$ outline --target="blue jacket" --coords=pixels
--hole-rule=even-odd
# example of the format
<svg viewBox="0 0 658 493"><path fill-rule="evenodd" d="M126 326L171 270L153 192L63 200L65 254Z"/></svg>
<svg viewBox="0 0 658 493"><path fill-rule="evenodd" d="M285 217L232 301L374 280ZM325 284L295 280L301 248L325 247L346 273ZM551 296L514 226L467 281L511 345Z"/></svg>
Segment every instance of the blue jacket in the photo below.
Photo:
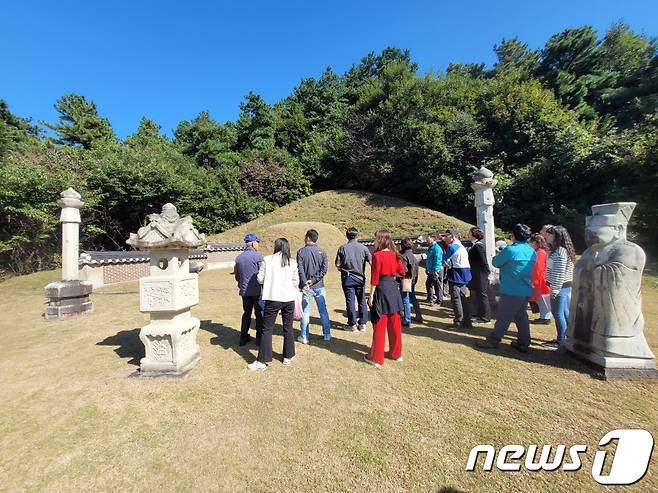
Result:
<svg viewBox="0 0 658 493"><path fill-rule="evenodd" d="M426 265L426 270L428 274L441 271L443 267L443 252L441 248L436 241L432 246L430 246L427 252Z"/></svg>
<svg viewBox="0 0 658 493"><path fill-rule="evenodd" d="M497 255L492 258L492 262L493 266L500 269L500 293L507 295L521 297L528 297L532 295L533 289L531 280L536 258L536 254L532 247L526 242L517 241L504 249Z"/></svg>
<svg viewBox="0 0 658 493"><path fill-rule="evenodd" d="M263 259L261 254L251 247L248 247L236 258L234 272L235 278L238 283L239 292L240 296L261 296L261 286L257 280L257 275Z"/></svg>

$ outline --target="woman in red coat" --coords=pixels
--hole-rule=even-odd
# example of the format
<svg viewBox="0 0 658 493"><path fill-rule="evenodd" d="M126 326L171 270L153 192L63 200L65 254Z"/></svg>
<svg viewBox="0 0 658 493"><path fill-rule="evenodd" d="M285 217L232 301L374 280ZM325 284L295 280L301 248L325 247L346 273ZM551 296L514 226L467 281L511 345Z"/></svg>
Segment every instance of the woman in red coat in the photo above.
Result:
<svg viewBox="0 0 658 493"><path fill-rule="evenodd" d="M550 324L551 318L550 289L546 282L548 247L544 237L540 234L533 234L528 242L536 252L536 261L532 275L533 293L529 301L534 301L539 306L540 317L532 321L532 323L541 324Z"/></svg>
<svg viewBox="0 0 658 493"><path fill-rule="evenodd" d="M389 357L396 361L402 361L402 345L401 322L400 314L404 309L399 287L395 277L405 277L405 269L400 255L388 231L382 229L376 233L374 245L375 251L372 256L371 275L371 283L372 289L369 301L373 326L373 335L372 344L369 354L365 356L365 361L379 368L384 363L386 334L388 333L389 345Z"/></svg>

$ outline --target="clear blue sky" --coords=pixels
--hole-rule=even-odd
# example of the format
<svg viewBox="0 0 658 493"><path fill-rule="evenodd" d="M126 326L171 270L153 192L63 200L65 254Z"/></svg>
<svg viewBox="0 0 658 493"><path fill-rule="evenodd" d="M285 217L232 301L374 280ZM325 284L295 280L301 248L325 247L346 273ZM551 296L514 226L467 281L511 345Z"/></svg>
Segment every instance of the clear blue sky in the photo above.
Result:
<svg viewBox="0 0 658 493"><path fill-rule="evenodd" d="M503 38L519 37L533 48L541 48L549 36L564 29L589 24L603 33L613 21L624 20L636 31L658 37L658 0L568 0L484 0L470 1L420 0L260 1L186 1L180 0L44 1L20 0L3 2L0 12L0 98L6 99L13 113L38 120L56 121L55 100L72 91L95 101L102 116L109 118L117 134L122 138L134 131L143 115L156 120L167 135L182 119L190 119L206 108L216 120L236 119L243 96L252 89L272 103L288 95L303 77L319 76L328 65L341 74L369 51L379 51L390 45L409 49L421 72L445 70L450 61L494 63L493 46Z"/></svg>

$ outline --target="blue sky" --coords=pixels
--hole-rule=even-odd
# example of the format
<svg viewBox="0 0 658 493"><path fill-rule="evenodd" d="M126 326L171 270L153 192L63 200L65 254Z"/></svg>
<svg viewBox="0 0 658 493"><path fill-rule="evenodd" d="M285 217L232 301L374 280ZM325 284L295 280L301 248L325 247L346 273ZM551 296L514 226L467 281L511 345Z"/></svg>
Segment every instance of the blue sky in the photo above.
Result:
<svg viewBox="0 0 658 493"><path fill-rule="evenodd" d="M589 24L603 33L614 21L625 20L635 31L658 37L658 0L543 1L487 0L448 2L443 0L379 1L197 1L142 0L84 1L24 1L4 2L0 14L0 98L5 99L14 113L37 120L56 121L55 100L72 91L95 101L102 116L109 118L117 134L122 138L134 132L142 116L153 118L169 136L179 121L192 118L205 108L219 121L237 118L242 97L251 89L272 103L288 95L303 77L319 76L328 65L341 74L370 50L378 52L390 45L409 49L421 72L445 70L450 61L494 63L493 46L502 39L517 36L534 48L542 47L549 36L566 28Z"/></svg>

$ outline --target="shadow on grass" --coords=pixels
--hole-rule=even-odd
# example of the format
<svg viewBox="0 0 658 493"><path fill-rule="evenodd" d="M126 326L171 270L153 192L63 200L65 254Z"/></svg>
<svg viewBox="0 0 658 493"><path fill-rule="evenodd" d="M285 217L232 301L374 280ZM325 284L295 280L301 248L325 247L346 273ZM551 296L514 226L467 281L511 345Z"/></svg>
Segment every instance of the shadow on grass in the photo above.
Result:
<svg viewBox="0 0 658 493"><path fill-rule="evenodd" d="M211 320L202 320L199 328L216 335L210 339L210 344L220 346L226 349L230 349L234 351L248 363L252 363L257 356L251 352L255 349L258 352L258 348L253 342L241 347L239 346L240 330L223 324L214 322ZM252 335L252 341L255 341L255 337Z"/></svg>
<svg viewBox="0 0 658 493"><path fill-rule="evenodd" d="M104 346L119 346L113 351L121 358L130 358L128 364L139 366L141 358L145 356L144 347L139 337L140 328L136 328L129 330L123 330L112 336L110 336L99 342L95 345Z"/></svg>
<svg viewBox="0 0 658 493"><path fill-rule="evenodd" d="M475 342L485 338L492 333L493 327L479 327L475 325L473 329L459 330L454 329L450 323L434 322L430 325L424 324L419 327L417 324L407 328L403 328L403 333L419 337L426 337L439 341L467 346L479 352L493 354L505 358L520 360L536 364L571 370L584 374L588 374L594 378L596 373L582 363L555 350L544 349L533 345L528 353L521 353L504 342L516 340L517 332L510 328L497 349L484 349L475 347Z"/></svg>

